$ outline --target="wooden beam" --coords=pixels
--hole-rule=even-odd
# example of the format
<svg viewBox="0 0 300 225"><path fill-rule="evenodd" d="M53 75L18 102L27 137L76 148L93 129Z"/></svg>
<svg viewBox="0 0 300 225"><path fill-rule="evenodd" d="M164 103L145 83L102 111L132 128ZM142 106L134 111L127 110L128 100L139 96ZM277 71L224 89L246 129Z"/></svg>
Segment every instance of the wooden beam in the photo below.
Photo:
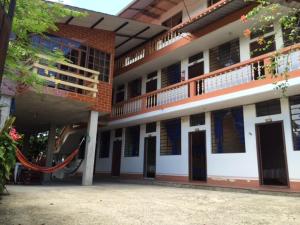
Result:
<svg viewBox="0 0 300 225"><path fill-rule="evenodd" d="M133 39L139 35L143 33L149 29L150 29L150 26L147 26L147 27L137 33L129 38L127 40L116 46L116 48L119 48L120 47L129 41Z"/></svg>
<svg viewBox="0 0 300 225"><path fill-rule="evenodd" d="M97 81L94 79L80 75L76 74L66 71L60 70L56 68L51 67L39 64L40 63L34 63L33 65L34 67L42 69L53 72L64 75L75 78L83 80L94 83L99 83L99 81Z"/></svg>
<svg viewBox="0 0 300 225"><path fill-rule="evenodd" d="M88 87L81 85L76 84L68 82L62 80L56 79L52 77L48 77L40 75L39 76L40 78L48 81L53 82L57 84L60 84L68 86L73 87L84 90L94 92L98 92L98 90L93 88Z"/></svg>
<svg viewBox="0 0 300 225"><path fill-rule="evenodd" d="M116 36L130 38L131 36L130 35L122 34L118 34L117 32ZM145 40L149 40L147 38L139 37L135 37L135 39Z"/></svg>
<svg viewBox="0 0 300 225"><path fill-rule="evenodd" d="M124 23L114 30L114 32L118 32L120 30L124 27L128 25L129 22L124 22Z"/></svg>
<svg viewBox="0 0 300 225"><path fill-rule="evenodd" d="M72 15L65 23L67 26L74 18Z"/></svg>
<svg viewBox="0 0 300 225"><path fill-rule="evenodd" d="M102 17L94 23L90 28L91 29L93 29L104 20L104 17Z"/></svg>

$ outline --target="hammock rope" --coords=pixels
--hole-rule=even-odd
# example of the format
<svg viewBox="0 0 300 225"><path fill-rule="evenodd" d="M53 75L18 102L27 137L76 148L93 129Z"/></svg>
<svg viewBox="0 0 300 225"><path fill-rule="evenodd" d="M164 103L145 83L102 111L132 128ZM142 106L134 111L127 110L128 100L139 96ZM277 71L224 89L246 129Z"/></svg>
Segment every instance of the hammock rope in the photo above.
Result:
<svg viewBox="0 0 300 225"><path fill-rule="evenodd" d="M84 140L83 138L77 149L74 150L63 162L52 167L44 167L31 163L23 154L18 148L16 151L16 155L21 164L25 167L34 171L45 173L52 173L64 168L65 167L70 163L79 152L80 147Z"/></svg>

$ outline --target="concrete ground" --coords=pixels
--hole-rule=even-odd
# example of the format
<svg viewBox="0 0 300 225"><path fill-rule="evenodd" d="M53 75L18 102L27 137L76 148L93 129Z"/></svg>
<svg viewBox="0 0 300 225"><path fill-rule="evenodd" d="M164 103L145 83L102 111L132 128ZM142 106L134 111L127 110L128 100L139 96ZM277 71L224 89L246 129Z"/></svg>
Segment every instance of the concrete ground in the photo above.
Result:
<svg viewBox="0 0 300 225"><path fill-rule="evenodd" d="M149 185L114 183L101 183L95 186L85 187L72 185L40 186L8 186L10 195L4 196L0 202L0 225L92 225L96 224L113 225L153 224L180 225L186 224L209 225L213 224L220 225L227 225L258 224L265 225L269 224L300 225L300 197L276 196L242 193L179 188Z"/></svg>

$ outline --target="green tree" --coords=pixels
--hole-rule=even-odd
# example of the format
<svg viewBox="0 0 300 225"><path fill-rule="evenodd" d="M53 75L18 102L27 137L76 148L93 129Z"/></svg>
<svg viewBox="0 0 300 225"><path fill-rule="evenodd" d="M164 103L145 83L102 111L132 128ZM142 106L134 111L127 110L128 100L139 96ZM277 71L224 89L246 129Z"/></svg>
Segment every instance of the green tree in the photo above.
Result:
<svg viewBox="0 0 300 225"><path fill-rule="evenodd" d="M5 66L4 76L23 84L31 86L35 86L42 83L41 79L38 79L37 74L32 71L31 65L38 59L37 54L46 54L51 57L51 61L65 60L62 53L58 51L51 52L46 49L36 48L33 45L31 41L31 36L35 34L43 36L46 32L58 31L58 28L56 24L58 18L69 17L71 16L76 17L83 16L86 14L65 7L61 4L55 3L51 3L41 0L17 0L17 2L12 30L15 37L11 39L9 43L8 53ZM0 0L3 2L8 0Z"/></svg>

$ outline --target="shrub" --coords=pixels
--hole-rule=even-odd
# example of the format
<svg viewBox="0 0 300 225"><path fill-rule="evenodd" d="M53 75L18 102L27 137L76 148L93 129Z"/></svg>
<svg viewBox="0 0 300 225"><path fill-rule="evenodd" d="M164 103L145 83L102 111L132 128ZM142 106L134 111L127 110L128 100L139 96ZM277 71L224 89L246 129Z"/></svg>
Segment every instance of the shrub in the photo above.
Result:
<svg viewBox="0 0 300 225"><path fill-rule="evenodd" d="M7 180L9 180L11 172L15 165L16 159L16 153L17 145L21 138L21 137L12 126L16 118L12 117L6 121L6 122L4 126L0 132L0 194L3 193Z"/></svg>

